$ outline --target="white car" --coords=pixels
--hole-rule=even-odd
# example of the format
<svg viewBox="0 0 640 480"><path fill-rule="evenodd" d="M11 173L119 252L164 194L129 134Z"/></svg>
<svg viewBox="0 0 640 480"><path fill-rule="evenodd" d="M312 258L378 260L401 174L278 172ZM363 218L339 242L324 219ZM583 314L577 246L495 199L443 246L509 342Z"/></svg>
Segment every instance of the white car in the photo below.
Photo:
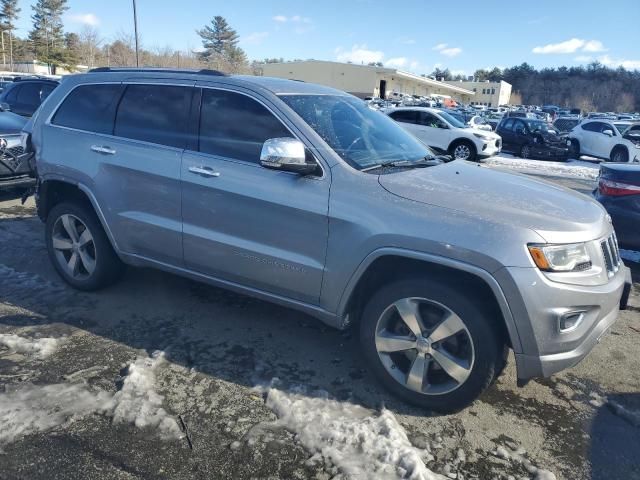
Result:
<svg viewBox="0 0 640 480"><path fill-rule="evenodd" d="M635 129L633 122L602 119L585 120L571 130L568 137L567 144L573 157L578 159L582 154L617 162L628 162L640 157L636 144L624 136L633 124Z"/></svg>
<svg viewBox="0 0 640 480"><path fill-rule="evenodd" d="M457 159L473 161L477 159L490 157L497 154L501 151L502 141L500 136L490 131L481 131L467 126L446 112L436 109L422 107L391 108L384 112L398 122L406 130L433 149L447 152Z"/></svg>
<svg viewBox="0 0 640 480"><path fill-rule="evenodd" d="M476 115L472 117L471 118L467 123L471 128L474 128L478 130L491 131L493 130L491 126L487 122L484 117L478 116L480 115Z"/></svg>

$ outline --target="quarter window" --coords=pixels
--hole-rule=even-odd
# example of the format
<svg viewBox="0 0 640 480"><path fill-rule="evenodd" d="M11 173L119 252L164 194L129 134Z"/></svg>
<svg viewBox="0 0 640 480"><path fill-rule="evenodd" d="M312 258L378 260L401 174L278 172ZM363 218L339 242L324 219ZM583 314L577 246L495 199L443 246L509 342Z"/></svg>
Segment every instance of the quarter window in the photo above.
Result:
<svg viewBox="0 0 640 480"><path fill-rule="evenodd" d="M114 135L178 148L185 148L186 142L186 132L193 89L188 87L159 85L140 85L134 84L127 87L117 112L114 131Z"/></svg>
<svg viewBox="0 0 640 480"><path fill-rule="evenodd" d="M56 113L52 121L52 124L104 134L113 134L116 110L123 88L120 84L101 84L99 85L86 85L77 87L67 97Z"/></svg>
<svg viewBox="0 0 640 480"><path fill-rule="evenodd" d="M204 88L202 96L199 141L199 151L222 157L258 163L263 144L266 140L274 138L292 137L291 133L285 127L266 107L246 95L228 91Z"/></svg>

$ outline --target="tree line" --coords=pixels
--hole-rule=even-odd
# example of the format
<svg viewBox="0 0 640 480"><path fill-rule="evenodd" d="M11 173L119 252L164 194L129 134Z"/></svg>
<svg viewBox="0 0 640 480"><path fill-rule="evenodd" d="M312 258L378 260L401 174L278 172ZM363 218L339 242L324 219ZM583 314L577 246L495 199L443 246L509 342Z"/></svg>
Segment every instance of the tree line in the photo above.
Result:
<svg viewBox="0 0 640 480"><path fill-rule="evenodd" d="M563 107L579 108L583 111L622 112L640 112L640 71L630 71L621 67L613 69L598 62L593 62L586 66L548 68L536 69L527 63L505 69L495 68L491 70L481 69L474 72L474 79L481 81L506 81L512 85L512 103L530 105L555 105ZM436 69L431 75L437 78L443 78L448 81L466 80L467 78L460 75L453 75L446 69Z"/></svg>

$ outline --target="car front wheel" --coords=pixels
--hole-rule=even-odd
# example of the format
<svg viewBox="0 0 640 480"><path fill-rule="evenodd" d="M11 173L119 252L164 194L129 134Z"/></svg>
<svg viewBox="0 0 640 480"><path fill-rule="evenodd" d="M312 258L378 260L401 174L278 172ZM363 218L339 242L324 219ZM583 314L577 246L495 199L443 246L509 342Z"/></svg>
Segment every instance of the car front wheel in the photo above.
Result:
<svg viewBox="0 0 640 480"><path fill-rule="evenodd" d="M612 151L610 158L611 162L615 162L620 163L627 162L629 161L629 157L628 153L624 148L620 147L618 147Z"/></svg>
<svg viewBox="0 0 640 480"><path fill-rule="evenodd" d="M45 238L49 256L56 270L63 279L72 286L78 289L88 291L96 290L107 286L113 283L120 277L124 266L114 251L98 219L92 209L88 205L72 203L62 203L55 206L47 217Z"/></svg>
<svg viewBox="0 0 640 480"><path fill-rule="evenodd" d="M475 146L471 142L462 140L455 143L451 146L450 151L451 155L457 160L462 160L473 161L476 159L477 153Z"/></svg>
<svg viewBox="0 0 640 480"><path fill-rule="evenodd" d="M376 376L387 389L408 402L437 412L448 413L457 411L471 404L491 383L504 366L504 343L493 318L467 296L459 294L455 289L428 279L414 279L399 281L382 288L371 299L365 308L360 322L360 336L363 353Z"/></svg>

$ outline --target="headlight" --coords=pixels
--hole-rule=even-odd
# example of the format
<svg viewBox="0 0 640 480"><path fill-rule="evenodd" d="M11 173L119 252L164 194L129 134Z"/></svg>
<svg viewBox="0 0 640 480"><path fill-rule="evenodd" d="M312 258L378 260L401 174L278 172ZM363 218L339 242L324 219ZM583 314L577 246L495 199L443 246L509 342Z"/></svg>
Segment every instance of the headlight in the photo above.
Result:
<svg viewBox="0 0 640 480"><path fill-rule="evenodd" d="M473 133L474 136L481 139L486 141L490 141L491 139L491 137L489 137L480 133Z"/></svg>
<svg viewBox="0 0 640 480"><path fill-rule="evenodd" d="M557 245L529 245L528 249L536 265L543 271L558 272L582 271L590 269L592 264L591 260L584 243L577 244Z"/></svg>

